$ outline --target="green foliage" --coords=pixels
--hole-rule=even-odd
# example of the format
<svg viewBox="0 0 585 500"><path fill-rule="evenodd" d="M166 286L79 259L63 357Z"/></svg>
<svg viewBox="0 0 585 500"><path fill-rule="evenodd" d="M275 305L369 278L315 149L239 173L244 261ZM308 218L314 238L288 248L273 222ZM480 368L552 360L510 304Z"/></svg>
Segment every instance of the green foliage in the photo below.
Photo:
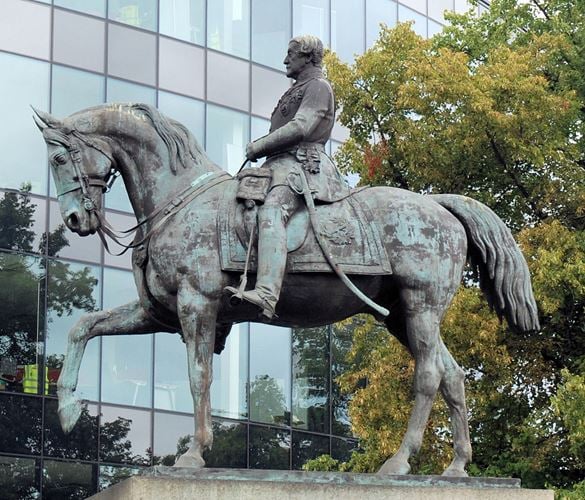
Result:
<svg viewBox="0 0 585 500"><path fill-rule="evenodd" d="M346 172L359 172L363 184L391 185L425 193L446 192L468 195L492 207L514 231L530 268L542 330L517 335L498 322L470 277L458 292L442 324L443 339L465 372L474 461L468 468L470 475L519 476L526 487L558 487L557 498L583 498L585 473L584 461L585 273L585 3L566 0L531 1L493 0L484 16L449 14L452 25L431 40L420 39L406 24L382 31L376 44L350 66L342 63L332 52L326 55L326 70L337 97L341 122L350 129L350 138L340 149L336 159ZM353 331L353 345L346 360L350 369L336 380L345 394L351 394L352 429L364 450L343 464L326 457L311 462L308 467L334 467L340 470L375 471L384 460L395 452L404 433L412 403L411 385L413 366L404 347L371 319L355 318L343 326ZM411 464L415 473L440 472L450 462L452 445L447 412L443 402L436 402L419 457Z"/></svg>

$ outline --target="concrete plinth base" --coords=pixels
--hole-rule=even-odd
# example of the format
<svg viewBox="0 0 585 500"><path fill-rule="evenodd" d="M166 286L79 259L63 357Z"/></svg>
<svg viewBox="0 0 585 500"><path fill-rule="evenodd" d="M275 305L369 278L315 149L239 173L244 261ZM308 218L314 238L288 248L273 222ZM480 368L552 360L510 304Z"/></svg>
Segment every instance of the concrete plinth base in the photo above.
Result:
<svg viewBox="0 0 585 500"><path fill-rule="evenodd" d="M158 467L146 471L143 475L130 478L92 497L95 500L160 500L171 499L248 500L267 499L290 500L319 500L323 499L340 500L432 500L554 500L553 491L520 489L520 480L493 478L450 478L439 476L379 476L375 474L326 473L318 472L217 469L203 469L195 472L191 469Z"/></svg>

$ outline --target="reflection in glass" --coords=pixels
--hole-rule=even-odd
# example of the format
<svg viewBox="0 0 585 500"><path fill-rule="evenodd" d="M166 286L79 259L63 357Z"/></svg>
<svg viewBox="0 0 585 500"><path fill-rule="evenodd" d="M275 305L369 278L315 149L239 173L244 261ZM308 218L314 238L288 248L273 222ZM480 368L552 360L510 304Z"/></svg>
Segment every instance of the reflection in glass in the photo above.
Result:
<svg viewBox="0 0 585 500"><path fill-rule="evenodd" d="M437 34L441 32L444 26L440 24L435 22L430 19L428 19L428 37L430 38Z"/></svg>
<svg viewBox="0 0 585 500"><path fill-rule="evenodd" d="M290 468L290 433L288 430L250 425L249 432L249 468L256 469L267 469L286 470Z"/></svg>
<svg viewBox="0 0 585 500"><path fill-rule="evenodd" d="M46 261L41 259L0 252L0 391L10 391L37 394L43 383L42 370L37 354L43 339L45 288L46 290L45 271ZM45 372L44 390L48 389L48 378Z"/></svg>
<svg viewBox="0 0 585 500"><path fill-rule="evenodd" d="M220 355L213 354L213 380L211 388L212 415L221 416L236 419L246 418L247 414L247 399L246 395L248 366L248 324L240 324L232 327L223 351Z"/></svg>
<svg viewBox="0 0 585 500"><path fill-rule="evenodd" d="M99 466L99 491L102 491L132 476L140 473L143 469L138 467L116 466Z"/></svg>
<svg viewBox="0 0 585 500"><path fill-rule="evenodd" d="M400 22L405 22L410 21L414 22L412 28L414 32L423 37L427 38L427 18L421 14L414 11L399 4L398 14L398 18Z"/></svg>
<svg viewBox="0 0 585 500"><path fill-rule="evenodd" d="M205 104L201 101L181 96L167 92L159 91L159 99L158 106L159 110L167 116L176 120L188 128L198 141L200 145L204 145L205 131Z"/></svg>
<svg viewBox="0 0 585 500"><path fill-rule="evenodd" d="M300 470L305 463L309 460L316 458L321 455L325 454L329 454L329 436L324 436L314 435L306 433L296 432L292 432L292 470Z"/></svg>
<svg viewBox="0 0 585 500"><path fill-rule="evenodd" d="M155 391L154 396L155 402L154 407L161 409L179 411L189 413L193 413L193 402L189 385L186 352L186 347L178 334L159 333L155 334Z"/></svg>
<svg viewBox="0 0 585 500"><path fill-rule="evenodd" d="M323 42L324 46L329 46L329 0L293 0L293 36L309 34L317 36Z"/></svg>
<svg viewBox="0 0 585 500"><path fill-rule="evenodd" d="M45 144L31 117L30 105L42 110L49 109L49 64L28 58L0 52L0 95L9 97L2 100L2 120L11 125L4 127L0 137L0 148L3 152L2 165L2 178L0 187L19 189L25 184L30 184L32 192L45 195L47 189L46 178L47 152Z"/></svg>
<svg viewBox="0 0 585 500"><path fill-rule="evenodd" d="M282 69L282 62L286 53L291 31L291 13L290 4L291 0L252 0L252 60L259 63L279 69Z"/></svg>
<svg viewBox="0 0 585 500"><path fill-rule="evenodd" d="M201 45L205 44L205 0L160 0L160 25L159 29L160 33L177 39L181 39Z"/></svg>
<svg viewBox="0 0 585 500"><path fill-rule="evenodd" d="M252 323L250 326L250 419L255 421L283 425L290 425L290 420L291 338L291 329Z"/></svg>
<svg viewBox="0 0 585 500"><path fill-rule="evenodd" d="M108 11L108 17L113 20L130 25L139 27L153 31L157 30L157 0L109 0Z"/></svg>
<svg viewBox="0 0 585 500"><path fill-rule="evenodd" d="M245 114L215 105L207 104L207 114L206 135L207 139L206 150L210 158L227 171L233 174L237 172L241 165L244 158L245 148L249 140L249 116Z"/></svg>
<svg viewBox="0 0 585 500"><path fill-rule="evenodd" d="M224 421L215 420L212 422L214 439L212 449L205 452L203 456L207 467L228 468L246 468L246 462L247 446L246 448L247 432L246 425Z"/></svg>
<svg viewBox="0 0 585 500"><path fill-rule="evenodd" d="M397 18L397 11L396 2L392 0L368 0L367 4L366 19L366 41L368 48L377 40L380 29L380 24L383 23L388 27L392 27L396 24Z"/></svg>
<svg viewBox="0 0 585 500"><path fill-rule="evenodd" d="M173 466L177 458L187 451L191 443L194 430L194 416L189 416L177 415L159 412L155 412L154 419L154 435L153 458L153 464L158 465Z"/></svg>
<svg viewBox="0 0 585 500"><path fill-rule="evenodd" d="M107 336L102 339L102 400L110 403L127 404L134 406L150 407L152 402L152 353L153 335L119 335ZM108 268L104 268L104 290L103 309L111 309L130 302L138 298L134 280L131 272Z"/></svg>
<svg viewBox="0 0 585 500"><path fill-rule="evenodd" d="M212 2L208 2L208 12L207 41L208 47L240 57L245 58L249 58L249 44L250 36L249 32L250 6L249 0L215 0Z"/></svg>
<svg viewBox="0 0 585 500"><path fill-rule="evenodd" d="M58 407L58 400L50 398L45 398L44 428L45 432L43 441L44 455L54 457L97 461L98 410L97 405L84 403L79 420L69 434L65 434L61 427L57 411Z"/></svg>
<svg viewBox="0 0 585 500"><path fill-rule="evenodd" d="M359 447L358 442L355 440L338 438L332 437L331 442L331 457L342 462L345 462L349 460L353 451L358 451Z"/></svg>
<svg viewBox="0 0 585 500"><path fill-rule="evenodd" d="M4 193L0 191L0 248L32 253L46 253L46 237L43 233L45 229L46 200L33 197L25 191Z"/></svg>
<svg viewBox="0 0 585 500"><path fill-rule="evenodd" d="M100 420L100 460L108 462L127 463L135 465L150 465L152 456L151 435L151 426L150 411L112 407L102 404Z"/></svg>
<svg viewBox="0 0 585 500"><path fill-rule="evenodd" d="M54 0L54 5L64 7L66 8L79 11L98 16L103 17L105 16L105 4L106 0Z"/></svg>
<svg viewBox="0 0 585 500"><path fill-rule="evenodd" d="M292 347L293 365L293 407L292 426L321 433L329 433L329 328L325 327L306 329L293 329L292 336L293 342Z"/></svg>
<svg viewBox="0 0 585 500"><path fill-rule="evenodd" d="M30 455L40 455L41 447L41 429L42 431L41 412L42 398L4 394L0 394L0 446L0 452L5 453L14 453Z"/></svg>
<svg viewBox="0 0 585 500"><path fill-rule="evenodd" d="M53 65L52 70L51 101L51 111L55 116L64 117L81 110L104 102L105 84L105 80L103 76L58 65Z"/></svg>
<svg viewBox="0 0 585 500"><path fill-rule="evenodd" d="M427 0L401 0L401 3L416 10L421 13L426 13L426 8ZM431 0L431 2L435 2L438 0Z"/></svg>
<svg viewBox="0 0 585 500"><path fill-rule="evenodd" d="M50 262L49 267L47 301L47 326L46 359L50 383L49 394L56 394L56 382L60 373L66 351L69 332L81 316L98 308L100 292L99 281L99 269L95 267L55 260ZM80 398L94 400L98 400L98 373L99 339L95 338L88 342L82 360L76 393Z"/></svg>
<svg viewBox="0 0 585 500"><path fill-rule="evenodd" d="M335 51L342 61L349 63L353 62L356 55L363 53L364 47L364 0L332 0L331 9L331 46L333 51Z"/></svg>
<svg viewBox="0 0 585 500"><path fill-rule="evenodd" d="M43 499L58 500L66 499L69 500L80 500L85 499L96 493L96 485L94 479L97 475L96 472L97 465L67 462L63 462L50 460L45 460L43 470Z"/></svg>
<svg viewBox="0 0 585 500"><path fill-rule="evenodd" d="M332 388L331 392L332 404L332 424L331 434L341 436L351 436L351 430L348 405L349 407L350 396L341 392L338 384L335 379L345 372L348 367L347 356L351 348L352 342L352 323L338 323L332 325L331 338L331 368Z"/></svg>
<svg viewBox="0 0 585 500"><path fill-rule="evenodd" d="M444 16L445 11L453 11L453 0L431 0L428 4L428 15L433 18L442 23L446 22Z"/></svg>
<svg viewBox="0 0 585 500"><path fill-rule="evenodd" d="M134 83L124 81L113 78L107 78L107 102L119 102L123 103L127 102L144 103L154 105L156 104L156 93L155 89ZM117 208L112 206L111 208Z"/></svg>
<svg viewBox="0 0 585 500"><path fill-rule="evenodd" d="M0 457L0 488L3 500L33 500L39 498L40 494L37 479L37 461L33 459L6 457Z"/></svg>

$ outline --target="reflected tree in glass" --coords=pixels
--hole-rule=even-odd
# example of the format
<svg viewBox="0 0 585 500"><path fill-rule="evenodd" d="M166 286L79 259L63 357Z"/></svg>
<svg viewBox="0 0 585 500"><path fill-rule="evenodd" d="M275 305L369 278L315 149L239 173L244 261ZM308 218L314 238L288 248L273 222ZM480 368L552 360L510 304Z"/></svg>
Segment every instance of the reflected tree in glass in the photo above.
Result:
<svg viewBox="0 0 585 500"><path fill-rule="evenodd" d="M247 430L245 425L234 423L218 421L214 420L212 423L214 439L212 449L205 452L203 456L207 467L213 467L246 468L247 436Z"/></svg>
<svg viewBox="0 0 585 500"><path fill-rule="evenodd" d="M32 500L40 497L39 489L37 485L37 469L38 465L35 459L30 459L7 457L0 457L0 489L2 500ZM17 482L14 478L18 478Z"/></svg>
<svg viewBox="0 0 585 500"><path fill-rule="evenodd" d="M325 454L329 454L329 436L324 436L314 435L306 433L297 432L293 432L292 441L292 468L299 471L305 463L309 460L316 458L321 455Z"/></svg>
<svg viewBox="0 0 585 500"><path fill-rule="evenodd" d="M290 466L290 433L288 430L250 425L249 436L250 434L249 450L250 462L249 467L255 469L266 469L287 470Z"/></svg>
<svg viewBox="0 0 585 500"><path fill-rule="evenodd" d="M100 466L99 471L99 484L98 486L100 491L107 489L117 483L129 478L130 477L138 474L142 469L137 467L115 466Z"/></svg>
<svg viewBox="0 0 585 500"><path fill-rule="evenodd" d="M284 425L288 425L290 417L290 413L286 410L286 398L283 390L274 378L267 375L262 375L255 378L250 384L250 419L254 421Z"/></svg>
<svg viewBox="0 0 585 500"><path fill-rule="evenodd" d="M96 472L97 465L46 460L45 459L43 471L43 500L80 500L85 499L96 493Z"/></svg>

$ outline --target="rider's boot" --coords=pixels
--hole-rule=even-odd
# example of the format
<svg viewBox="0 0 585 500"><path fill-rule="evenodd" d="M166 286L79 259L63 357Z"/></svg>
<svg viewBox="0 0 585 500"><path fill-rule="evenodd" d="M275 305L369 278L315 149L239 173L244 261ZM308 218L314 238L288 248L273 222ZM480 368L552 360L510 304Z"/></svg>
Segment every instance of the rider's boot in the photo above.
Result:
<svg viewBox="0 0 585 500"><path fill-rule="evenodd" d="M256 285L255 289L241 293L240 298L258 306L267 319L271 319L274 315L281 289L285 271L287 258L287 244L286 227L280 207L262 207L259 218L258 264ZM225 287L229 292L238 292L233 287Z"/></svg>

